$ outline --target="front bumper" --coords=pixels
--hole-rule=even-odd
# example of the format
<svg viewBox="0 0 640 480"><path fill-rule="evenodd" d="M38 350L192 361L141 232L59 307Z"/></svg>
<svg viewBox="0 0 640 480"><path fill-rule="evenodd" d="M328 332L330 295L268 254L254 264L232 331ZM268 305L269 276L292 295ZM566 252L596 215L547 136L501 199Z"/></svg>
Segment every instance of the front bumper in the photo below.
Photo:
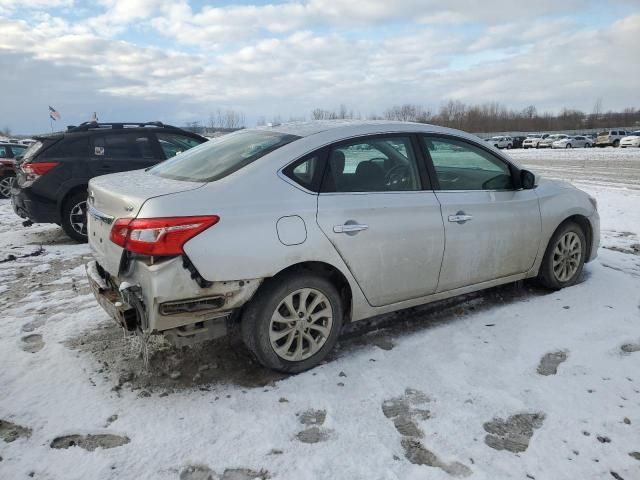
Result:
<svg viewBox="0 0 640 480"><path fill-rule="evenodd" d="M600 219L599 214L596 209L594 212L588 219L590 223L592 231L592 238L591 247L588 258L587 257L586 262L589 262L593 260L597 257L597 252L600 245Z"/></svg>
<svg viewBox="0 0 640 480"><path fill-rule="evenodd" d="M120 325L130 331L138 330L146 333L165 332L227 316L247 302L253 296L263 279L252 279L207 283L204 287L199 285L192 273L186 266L187 259L183 257L176 257L149 264L147 259L132 259L122 278L114 278L95 261L89 262L86 266L87 275L91 289L98 302L109 315Z"/></svg>

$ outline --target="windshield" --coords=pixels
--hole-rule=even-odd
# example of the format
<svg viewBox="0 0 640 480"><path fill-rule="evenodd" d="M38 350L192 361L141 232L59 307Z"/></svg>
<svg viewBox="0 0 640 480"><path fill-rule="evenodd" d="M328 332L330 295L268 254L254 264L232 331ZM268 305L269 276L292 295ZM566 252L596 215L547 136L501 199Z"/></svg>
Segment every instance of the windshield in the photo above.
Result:
<svg viewBox="0 0 640 480"><path fill-rule="evenodd" d="M542 136L543 135L532 134L534 135L530 135L526 138L536 139L537 138L541 138Z"/></svg>
<svg viewBox="0 0 640 480"><path fill-rule="evenodd" d="M629 136L640 136L640 130L636 131L635 131L629 134Z"/></svg>
<svg viewBox="0 0 640 480"><path fill-rule="evenodd" d="M150 173L163 177L172 179L199 182L210 182L224 177L238 170L265 155L299 138L294 135L290 135L277 132L254 130L242 130L218 138L202 144L161 163L150 169Z"/></svg>

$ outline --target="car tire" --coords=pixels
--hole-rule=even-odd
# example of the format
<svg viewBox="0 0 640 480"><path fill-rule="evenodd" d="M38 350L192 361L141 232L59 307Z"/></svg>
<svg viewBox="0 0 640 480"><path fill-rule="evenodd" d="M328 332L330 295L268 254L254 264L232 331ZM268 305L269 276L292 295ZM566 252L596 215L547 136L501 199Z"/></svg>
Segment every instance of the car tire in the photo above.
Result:
<svg viewBox="0 0 640 480"><path fill-rule="evenodd" d="M512 145L511 144L507 144L506 149L512 149Z"/></svg>
<svg viewBox="0 0 640 480"><path fill-rule="evenodd" d="M558 227L548 244L537 278L539 283L550 289L556 290L573 285L577 282L582 272L585 260L588 255L586 237L582 228L576 222L567 222Z"/></svg>
<svg viewBox="0 0 640 480"><path fill-rule="evenodd" d="M613 143L613 147L617 148L618 146L619 148L620 142L617 138Z"/></svg>
<svg viewBox="0 0 640 480"><path fill-rule="evenodd" d="M311 273L296 271L266 281L242 311L240 328L243 342L260 363L268 368L285 373L298 373L309 369L319 364L333 348L341 332L343 320L343 309L341 297L335 286L326 278ZM313 318L313 315L328 312L325 316ZM289 305L297 312L291 312ZM313 345L309 338L317 343Z"/></svg>
<svg viewBox="0 0 640 480"><path fill-rule="evenodd" d="M573 146L569 143L570 144L567 144L565 148L567 149L571 149L572 147Z"/></svg>
<svg viewBox="0 0 640 480"><path fill-rule="evenodd" d="M15 179L15 175L8 175L0 177L0 198L10 198L11 194L11 188L13 183Z"/></svg>
<svg viewBox="0 0 640 480"><path fill-rule="evenodd" d="M85 243L89 240L86 231L87 226L86 211L87 192L83 191L74 194L67 198L63 204L61 215L61 225L66 234L72 239L81 243Z"/></svg>
<svg viewBox="0 0 640 480"><path fill-rule="evenodd" d="M591 145L588 143L586 143L584 147L585 148L591 148Z"/></svg>

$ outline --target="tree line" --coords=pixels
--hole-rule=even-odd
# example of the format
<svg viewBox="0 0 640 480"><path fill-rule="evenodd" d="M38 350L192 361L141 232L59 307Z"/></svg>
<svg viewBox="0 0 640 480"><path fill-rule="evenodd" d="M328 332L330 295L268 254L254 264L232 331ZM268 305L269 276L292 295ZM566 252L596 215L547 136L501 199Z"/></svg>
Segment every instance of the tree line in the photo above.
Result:
<svg viewBox="0 0 640 480"><path fill-rule="evenodd" d="M403 121L426 123L453 128L475 133L490 132L525 132L591 129L640 126L640 109L629 107L619 111L604 111L601 99L597 99L591 112L586 112L575 109L563 108L559 113L539 112L535 105L530 105L522 109L509 108L497 102L469 105L459 101L448 101L435 110L418 104L405 104L392 106L380 114L374 113L362 114L342 104L336 109L315 108L310 113L309 120L361 119ZM210 114L208 123L192 122L185 127L200 134L206 131L228 131L247 127L245 114L234 110L218 110ZM285 120L279 115L269 117L260 115L257 119L256 125L278 124L284 121L305 121L307 117L290 117Z"/></svg>

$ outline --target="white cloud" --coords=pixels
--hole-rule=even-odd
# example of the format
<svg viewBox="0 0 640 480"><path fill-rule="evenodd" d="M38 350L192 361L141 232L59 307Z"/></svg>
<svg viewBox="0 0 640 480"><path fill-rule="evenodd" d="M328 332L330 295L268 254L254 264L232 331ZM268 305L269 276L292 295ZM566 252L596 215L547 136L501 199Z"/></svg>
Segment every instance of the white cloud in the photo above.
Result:
<svg viewBox="0 0 640 480"><path fill-rule="evenodd" d="M82 102L92 106L87 110L122 108L122 115L132 120L126 105L145 105L145 112L163 112L166 121L202 118L217 107L242 108L250 119L262 114L305 115L314 107L334 107L343 102L364 114L379 112L396 103L411 102L436 107L449 98L475 103L498 100L510 106L537 104L539 109L556 110L564 106L589 109L597 97L604 97L606 107L618 108L630 105L640 87L640 65L633 47L640 36L640 15L631 15L603 28L588 27L569 17L517 20L491 25L475 25L472 30L420 23L424 19L414 14L413 21L391 22L368 28L348 28L340 23L353 15L355 24L383 22L391 3L373 2L367 8L358 0L346 6L314 0L304 6L290 3L269 6L206 8L195 14L185 1L170 3L158 0L102 0L107 10L96 17L71 21L36 12L27 20L0 17L0 65L17 57L30 74L22 83L0 75L0 92L20 88L18 94L25 104L48 101L62 108L56 97L80 109ZM174 41L171 49L141 45L111 37L118 31L127 33L126 23L158 28L167 36L196 46L187 48ZM336 28L311 28L310 11L322 11L322 21ZM27 123L29 108L11 115ZM450 21L469 17L478 9L472 8ZM450 5L443 9L433 8L434 15L446 15ZM47 92L47 101L32 92ZM400 9L394 15L409 15Z"/></svg>

